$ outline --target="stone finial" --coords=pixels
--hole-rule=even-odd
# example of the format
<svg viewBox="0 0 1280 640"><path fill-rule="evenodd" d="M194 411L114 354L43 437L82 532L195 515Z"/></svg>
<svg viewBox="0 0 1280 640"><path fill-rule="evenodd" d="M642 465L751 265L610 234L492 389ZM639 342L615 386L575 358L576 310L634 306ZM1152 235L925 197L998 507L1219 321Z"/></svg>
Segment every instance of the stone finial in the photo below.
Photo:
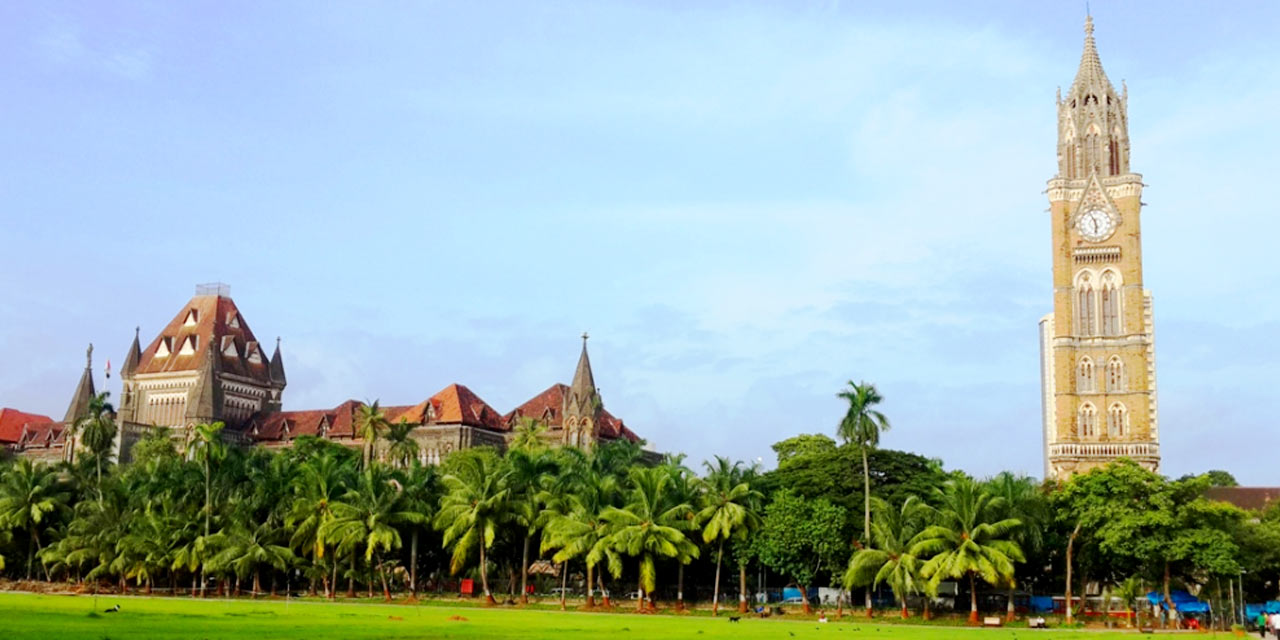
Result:
<svg viewBox="0 0 1280 640"><path fill-rule="evenodd" d="M1086 36L1092 37L1094 31L1094 27L1091 15L1087 15L1085 24L1084 29Z"/></svg>
<svg viewBox="0 0 1280 640"><path fill-rule="evenodd" d="M91 342L88 346L86 353L86 367L91 369L92 365L92 360L93 346Z"/></svg>

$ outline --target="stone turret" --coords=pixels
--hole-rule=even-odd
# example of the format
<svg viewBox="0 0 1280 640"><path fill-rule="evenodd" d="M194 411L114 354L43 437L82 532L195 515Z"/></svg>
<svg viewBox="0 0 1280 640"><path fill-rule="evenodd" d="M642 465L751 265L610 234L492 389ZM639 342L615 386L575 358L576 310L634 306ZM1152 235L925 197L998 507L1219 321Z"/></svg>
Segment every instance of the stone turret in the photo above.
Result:
<svg viewBox="0 0 1280 640"><path fill-rule="evenodd" d="M120 370L120 375L122 383L119 412L118 417L121 422L134 422L136 413L136 400L135 381L138 365L142 357L140 342L140 327L135 327L135 336Z"/></svg>
<svg viewBox="0 0 1280 640"><path fill-rule="evenodd" d="M282 406L282 393L287 383L281 351L281 339L277 337L276 347L269 364L270 393L263 410L268 413L281 411Z"/></svg>
<svg viewBox="0 0 1280 640"><path fill-rule="evenodd" d="M210 348L205 350L205 359L200 369L196 383L188 392L184 417L188 425L222 420L223 395L220 371L220 357L216 349Z"/></svg>
<svg viewBox="0 0 1280 640"><path fill-rule="evenodd" d="M573 380L565 397L562 410L565 444L589 449L598 438L599 420L603 407L594 379L586 346L588 335L584 332L582 349Z"/></svg>
<svg viewBox="0 0 1280 640"><path fill-rule="evenodd" d="M1059 141L1058 145L1059 177L1069 179L1084 179L1096 172L1100 178L1129 173L1129 140L1127 126L1127 89L1118 94L1102 68L1093 34L1093 23L1090 17L1086 19L1084 48L1076 76L1066 96L1058 98Z"/></svg>
<svg viewBox="0 0 1280 640"><path fill-rule="evenodd" d="M86 366L73 395L63 421L69 428L89 413L89 406L96 393L92 372L92 355L93 347L90 343L86 355Z"/></svg>

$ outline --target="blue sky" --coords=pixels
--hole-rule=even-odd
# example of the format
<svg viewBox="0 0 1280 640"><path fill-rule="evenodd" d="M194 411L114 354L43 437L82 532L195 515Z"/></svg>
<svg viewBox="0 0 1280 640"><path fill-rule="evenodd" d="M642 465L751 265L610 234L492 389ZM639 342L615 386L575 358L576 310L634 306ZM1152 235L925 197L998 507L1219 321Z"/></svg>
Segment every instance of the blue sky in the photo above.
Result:
<svg viewBox="0 0 1280 640"><path fill-rule="evenodd" d="M137 324L148 339L179 310L197 282L225 281L259 339L282 335L289 376L286 409L328 407L350 398L416 403L451 382L463 382L503 412L571 373L584 329L606 406L661 449L771 461L770 443L803 432L833 433L843 408L834 395L848 379L876 382L894 426L883 444L929 455L971 472L1042 471L1036 322L1051 307L1046 180L1054 173L1054 90L1071 84L1082 46L1083 3L600 2L368 3L37 3L0 5L0 243L5 249L0 278L0 404L62 416L89 341L118 366ZM1275 483L1280 264L1274 259L1276 149L1280 147L1280 4L1092 2L1100 53L1111 80L1129 82L1132 167L1145 176L1144 248L1147 285L1154 293L1164 472L1172 475L1225 467L1246 483Z"/></svg>

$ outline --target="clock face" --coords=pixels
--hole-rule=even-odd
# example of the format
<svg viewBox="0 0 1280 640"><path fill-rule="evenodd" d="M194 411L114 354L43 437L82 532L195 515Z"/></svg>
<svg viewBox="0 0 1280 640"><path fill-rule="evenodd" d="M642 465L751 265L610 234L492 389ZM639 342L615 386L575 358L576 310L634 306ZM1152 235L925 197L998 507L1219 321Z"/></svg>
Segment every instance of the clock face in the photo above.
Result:
<svg viewBox="0 0 1280 640"><path fill-rule="evenodd" d="M1099 242L1111 236L1115 229L1116 224L1114 219L1104 210L1095 208L1085 211L1078 216L1076 227L1081 236L1092 242Z"/></svg>

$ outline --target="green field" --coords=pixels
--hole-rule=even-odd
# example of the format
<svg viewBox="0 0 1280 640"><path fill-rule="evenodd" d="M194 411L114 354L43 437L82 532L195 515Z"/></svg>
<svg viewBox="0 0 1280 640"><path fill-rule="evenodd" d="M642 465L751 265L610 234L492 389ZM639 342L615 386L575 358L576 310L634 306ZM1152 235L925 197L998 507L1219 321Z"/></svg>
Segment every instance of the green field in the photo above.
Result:
<svg viewBox="0 0 1280 640"><path fill-rule="evenodd" d="M230 639L261 638L469 638L539 640L654 638L804 639L837 636L863 639L984 640L1023 638L1082 640L1117 636L1111 632L1035 631L1024 629L978 629L880 624L863 620L819 624L811 620L747 619L732 624L726 618L520 610L512 608L455 607L436 604L423 605L223 600L208 600L99 596L95 616L93 596L54 596L0 593L0 636L6 639L39 638L131 639L140 638ZM122 608L118 613L100 613L117 602Z"/></svg>

